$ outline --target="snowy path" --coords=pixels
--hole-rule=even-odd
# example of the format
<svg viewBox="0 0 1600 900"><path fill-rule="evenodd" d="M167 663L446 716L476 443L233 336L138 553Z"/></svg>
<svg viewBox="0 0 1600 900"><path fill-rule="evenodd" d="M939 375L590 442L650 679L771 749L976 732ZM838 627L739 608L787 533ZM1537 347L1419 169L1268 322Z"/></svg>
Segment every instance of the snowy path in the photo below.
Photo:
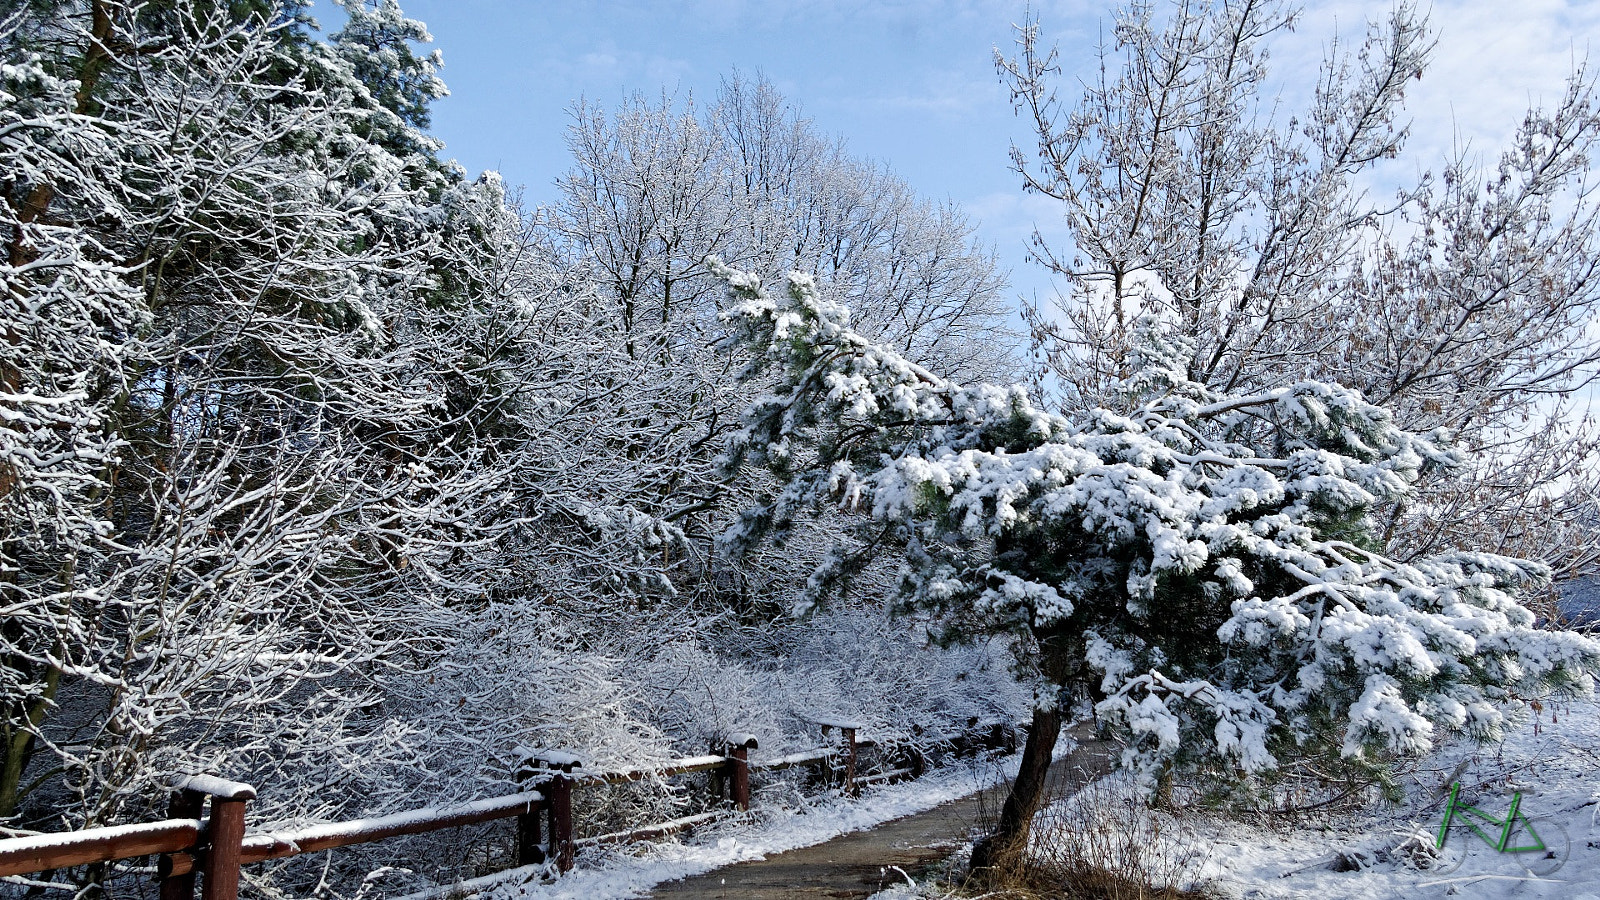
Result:
<svg viewBox="0 0 1600 900"><path fill-rule="evenodd" d="M842 835L827 842L737 864L657 887L651 897L684 900L734 897L755 900L814 897L842 898L867 897L892 885L906 883L908 875L939 862L963 846L982 811L995 812L1004 796L1002 785L946 803L928 811L893 820L869 830ZM1109 770L1113 751L1107 743L1092 740L1092 731L1084 724L1068 733L1081 743L1053 765L1050 796L1057 796Z"/></svg>

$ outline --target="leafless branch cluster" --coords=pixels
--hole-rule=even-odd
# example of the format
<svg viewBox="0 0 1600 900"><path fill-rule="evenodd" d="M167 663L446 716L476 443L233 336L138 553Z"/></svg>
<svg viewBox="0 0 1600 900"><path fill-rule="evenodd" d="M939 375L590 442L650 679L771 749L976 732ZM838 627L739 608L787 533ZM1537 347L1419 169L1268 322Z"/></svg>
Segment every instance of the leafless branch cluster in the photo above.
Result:
<svg viewBox="0 0 1600 900"><path fill-rule="evenodd" d="M1552 110L1531 110L1495 164L1480 166L1466 149L1383 204L1368 196L1377 163L1405 152L1404 91L1425 73L1432 42L1421 14L1405 3L1373 25L1353 55L1334 43L1309 108L1285 121L1267 82L1266 46L1294 20L1292 7L1269 0L1182 1L1134 4L1118 12L1095 78L1076 96L1060 94L1060 62L1032 17L1019 28L1015 56L996 55L1018 113L1035 127L1037 145L1013 150L1013 163L1028 189L1059 201L1072 244L1061 248L1035 236L1035 254L1071 285L1059 304L1028 312L1044 374L1069 409L1092 408L1128 370L1130 321L1142 311L1170 317L1197 344L1191 378L1227 392L1315 378L1357 388L1414 432L1444 431L1481 462L1434 484L1415 503L1393 510L1388 539L1406 557L1489 536L1498 551L1547 559L1561 572L1576 575L1600 559L1594 534L1596 433L1575 394L1591 382L1600 353L1592 325L1600 293L1595 277L1596 210L1587 171L1600 127L1593 77L1580 65Z"/></svg>

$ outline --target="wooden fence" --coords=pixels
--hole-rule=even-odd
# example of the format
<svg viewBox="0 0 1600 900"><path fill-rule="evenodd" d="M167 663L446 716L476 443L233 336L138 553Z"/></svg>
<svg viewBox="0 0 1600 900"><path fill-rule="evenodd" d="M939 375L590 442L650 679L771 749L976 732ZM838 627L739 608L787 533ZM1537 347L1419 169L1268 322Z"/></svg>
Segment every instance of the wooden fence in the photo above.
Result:
<svg viewBox="0 0 1600 900"><path fill-rule="evenodd" d="M707 773L714 799L742 811L750 806L750 773L813 765L850 795L869 783L921 776L924 765L921 752L908 749L896 765L870 775L858 775L860 751L877 743L858 738L859 724L845 721L819 721L826 739L837 729L838 744L760 761L748 757L759 744L753 735L733 734L719 753L676 760L664 767L603 773L586 772L578 757L560 751L526 751L518 773L519 793L453 805L283 831L248 834L245 825L246 804L257 796L253 786L206 775L187 776L175 781L167 820L0 840L0 876L12 876L156 855L161 900L194 900L198 883L200 900L237 900L242 865L507 818L516 817L515 866L552 862L560 872L571 868L578 844L636 841L683 831L722 815L714 811L629 831L575 841L571 796L575 787ZM1015 745L1004 725L974 722L966 734L926 740L970 748Z"/></svg>

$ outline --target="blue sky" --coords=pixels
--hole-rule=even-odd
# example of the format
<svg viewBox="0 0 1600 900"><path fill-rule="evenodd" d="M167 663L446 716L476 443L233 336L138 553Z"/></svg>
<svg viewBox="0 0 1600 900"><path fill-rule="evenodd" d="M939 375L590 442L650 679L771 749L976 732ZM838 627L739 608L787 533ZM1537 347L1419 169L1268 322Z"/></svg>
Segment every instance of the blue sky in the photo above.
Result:
<svg viewBox="0 0 1600 900"><path fill-rule="evenodd" d="M570 106L581 96L608 108L630 91L712 97L720 77L733 70L762 71L824 131L843 135L854 153L884 161L926 196L955 200L980 224L980 240L993 245L1012 274L1013 294L1046 294L1051 285L1043 270L1024 261L1026 239L1035 224L1053 232L1049 202L1024 195L1008 166L1007 147L1030 137L1013 115L992 63L993 47L1010 48L1012 23L1023 17L1024 3L992 0L905 0L867 4L833 0L629 0L605 3L547 0L401 0L407 13L426 22L445 58L443 76L453 94L435 104L433 131L470 172L496 168L534 204L554 200L553 180L569 166L563 140ZM1380 177L1401 178L1437 163L1457 140L1491 155L1512 132L1528 104L1557 99L1567 74L1600 42L1600 2L1576 0L1441 0L1432 5L1430 19L1439 42L1433 67L1411 92L1412 152ZM1282 95L1291 110L1308 94L1317 65L1334 34L1354 46L1369 19L1387 14L1390 2L1338 1L1307 4L1295 29L1270 45ZM1088 71L1110 4L1081 0L1034 3L1049 38L1060 42L1069 78ZM324 0L314 10L331 29L337 20Z"/></svg>

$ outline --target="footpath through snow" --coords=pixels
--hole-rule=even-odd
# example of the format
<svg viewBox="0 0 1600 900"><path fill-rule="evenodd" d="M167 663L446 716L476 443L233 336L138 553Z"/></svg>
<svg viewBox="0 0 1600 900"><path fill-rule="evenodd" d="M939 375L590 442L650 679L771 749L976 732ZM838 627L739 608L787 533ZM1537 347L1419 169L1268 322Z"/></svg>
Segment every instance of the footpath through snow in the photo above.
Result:
<svg viewBox="0 0 1600 900"><path fill-rule="evenodd" d="M807 809L762 810L752 813L752 820L730 822L701 829L692 840L638 843L619 848L589 848L579 851L578 867L553 882L541 883L535 870L518 870L481 879L482 900L605 900L644 897L657 885L743 862L762 859L790 850L820 844L841 835L870 829L886 822L929 810L951 801L976 793L1015 775L1020 756L1015 755L993 762L937 769L920 779L871 789L857 799L834 799L823 805ZM468 891L481 885L466 883Z"/></svg>
<svg viewBox="0 0 1600 900"><path fill-rule="evenodd" d="M580 850L578 868L549 883L533 868L502 873L458 886L486 900L605 900L648 896L660 885L662 897L735 896L746 898L806 896L805 881L819 897L867 897L885 882L862 877L862 873L894 881L896 860L924 862L955 851L968 839L967 829L981 814L980 795L1015 775L1020 756L935 770L921 779L870 789L857 799L830 799L825 805L804 809L759 810L743 822L732 822L703 829L689 842L669 841ZM1088 730L1080 725L1059 743L1053 776L1078 782L1107 771L1112 751L1095 741L1081 745L1071 738L1089 738ZM833 839L852 834L849 848ZM1088 769L1090 776L1074 777L1074 769ZM788 852L811 847L803 857ZM749 867L736 864L767 860ZM896 821L889 830L878 827Z"/></svg>

